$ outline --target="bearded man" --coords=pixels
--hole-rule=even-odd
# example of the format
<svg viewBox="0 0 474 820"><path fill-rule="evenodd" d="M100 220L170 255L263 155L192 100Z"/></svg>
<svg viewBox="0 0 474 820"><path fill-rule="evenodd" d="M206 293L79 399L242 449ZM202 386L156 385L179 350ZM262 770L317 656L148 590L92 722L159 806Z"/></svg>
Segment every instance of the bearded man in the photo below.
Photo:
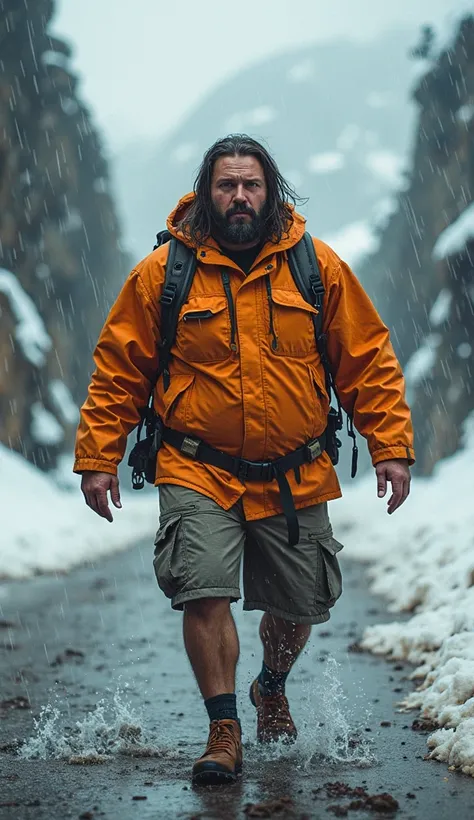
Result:
<svg viewBox="0 0 474 820"><path fill-rule="evenodd" d="M159 586L183 615L184 644L211 722L207 747L192 769L194 784L232 782L242 768L242 743L234 686L240 644L230 605L240 598L240 566L243 558L244 610L263 610L260 628L264 663L249 692L257 714L257 737L260 742L294 741L297 734L285 692L287 675L309 638L312 625L325 622L342 589L337 553L342 545L333 536L326 503L342 494L325 442L330 404L321 353L315 339L313 317L319 310L304 299L293 278L287 256L305 234L305 219L295 211L296 197L265 147L246 135L232 135L216 142L205 155L192 193L185 196L167 220L169 233L196 254L196 268L190 291L180 311L165 380L159 378L154 389L154 408L164 426L163 443L157 454L155 484L160 486L160 523L155 542L154 567ZM378 496L385 496L388 482L392 490L387 509L391 515L405 500L411 487L409 466L414 460L410 413L404 398L403 376L384 325L363 288L345 262L321 240L313 239L324 295L322 307L327 360L340 401L367 442L377 477ZM127 435L138 423L154 381L162 348L161 304L169 241L141 261L128 277L106 321L95 351L96 370L81 412L74 471L82 473L82 489L88 506L111 522L108 492L115 507L121 506L116 468L125 452ZM292 500L293 537L289 539L288 492Z"/></svg>

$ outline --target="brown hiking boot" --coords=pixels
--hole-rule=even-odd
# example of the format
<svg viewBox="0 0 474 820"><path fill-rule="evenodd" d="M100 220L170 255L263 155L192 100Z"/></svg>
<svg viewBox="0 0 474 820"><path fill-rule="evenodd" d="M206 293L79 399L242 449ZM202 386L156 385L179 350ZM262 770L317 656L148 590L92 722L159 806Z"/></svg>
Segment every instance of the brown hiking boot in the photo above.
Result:
<svg viewBox="0 0 474 820"><path fill-rule="evenodd" d="M235 781L242 768L242 757L241 728L239 722L231 719L211 721L207 747L204 753L196 762L193 767L193 785L221 784L230 783Z"/></svg>
<svg viewBox="0 0 474 820"><path fill-rule="evenodd" d="M269 743L281 741L288 744L296 742L297 730L290 713L288 701L285 695L281 694L273 695L261 695L258 678L252 682L250 690L250 700L257 710L257 740L261 743Z"/></svg>

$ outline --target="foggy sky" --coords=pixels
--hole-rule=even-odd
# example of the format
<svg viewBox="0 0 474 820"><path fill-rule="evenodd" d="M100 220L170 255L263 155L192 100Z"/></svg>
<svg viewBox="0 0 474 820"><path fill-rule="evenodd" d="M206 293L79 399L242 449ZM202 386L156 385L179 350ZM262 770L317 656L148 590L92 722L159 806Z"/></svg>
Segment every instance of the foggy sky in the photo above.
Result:
<svg viewBox="0 0 474 820"><path fill-rule="evenodd" d="M376 0L299 0L295 4L284 0L256 0L252 3L231 4L216 0L182 0L178 2L158 0L57 0L57 11L51 32L73 43L75 53L73 66L82 79L81 96L89 104L109 146L116 151L132 141L148 138L155 140L175 126L182 116L195 106L203 95L241 67L258 61L272 53L312 42L344 38L363 39L395 26L413 27L415 42L418 28L424 23L445 24L454 13L467 4L464 0L400 0L386 4ZM158 105L167 112L166 118L155 114Z"/></svg>

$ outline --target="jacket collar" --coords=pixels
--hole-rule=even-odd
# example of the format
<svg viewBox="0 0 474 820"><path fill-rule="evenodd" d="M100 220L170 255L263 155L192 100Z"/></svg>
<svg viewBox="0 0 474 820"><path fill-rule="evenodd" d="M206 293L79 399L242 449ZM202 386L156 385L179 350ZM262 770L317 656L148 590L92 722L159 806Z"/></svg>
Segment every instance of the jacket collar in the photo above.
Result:
<svg viewBox="0 0 474 820"><path fill-rule="evenodd" d="M238 266L229 258L225 254L213 237L209 237L200 245L196 247L183 235L178 226L195 197L194 193L190 193L182 197L167 219L167 227L171 234L189 246L195 248L198 261L207 264L217 265L224 264L237 268ZM278 252L283 252L294 246L304 235L306 219L292 208L293 212L293 221L287 236L283 237L279 243L266 242L255 261L254 265Z"/></svg>

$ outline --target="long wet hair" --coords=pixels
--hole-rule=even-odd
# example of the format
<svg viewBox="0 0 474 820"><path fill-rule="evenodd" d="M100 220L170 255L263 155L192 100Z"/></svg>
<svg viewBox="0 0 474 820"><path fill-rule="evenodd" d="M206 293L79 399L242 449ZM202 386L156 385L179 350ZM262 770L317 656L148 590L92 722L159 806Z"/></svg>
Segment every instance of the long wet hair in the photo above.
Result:
<svg viewBox="0 0 474 820"><path fill-rule="evenodd" d="M257 141L245 134L232 134L215 142L205 154L197 175L194 185L195 198L179 225L184 234L194 245L198 245L212 234L212 212L211 181L215 164L218 159L225 156L253 156L259 161L263 169L267 187L267 197L263 215L263 222L265 237L276 243L287 235L293 220L292 212L289 203L295 205L306 201L297 195L292 185L283 177L270 153Z"/></svg>

